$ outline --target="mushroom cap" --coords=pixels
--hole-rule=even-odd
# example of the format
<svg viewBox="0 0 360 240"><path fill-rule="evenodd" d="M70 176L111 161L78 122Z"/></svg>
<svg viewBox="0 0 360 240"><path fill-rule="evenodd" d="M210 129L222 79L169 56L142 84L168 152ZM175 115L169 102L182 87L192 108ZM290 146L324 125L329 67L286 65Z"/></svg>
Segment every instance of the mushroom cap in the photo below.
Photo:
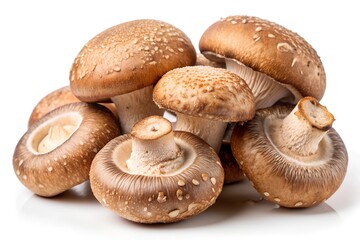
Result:
<svg viewBox="0 0 360 240"><path fill-rule="evenodd" d="M218 155L221 161L221 164L224 170L224 182L227 184L238 182L244 180L245 178L243 171L240 169L239 165L233 155L231 149L230 143L225 143L223 142L220 148Z"/></svg>
<svg viewBox="0 0 360 240"><path fill-rule="evenodd" d="M197 53L197 56L195 65L198 66L209 66L219 68L226 68L226 66L224 62L214 61L211 60L207 58L202 54L201 53Z"/></svg>
<svg viewBox="0 0 360 240"><path fill-rule="evenodd" d="M224 61L224 58L234 59L251 68L256 71L261 72L267 75L281 83L292 86L304 96L312 96L320 100L325 92L326 82L325 72L320 58L312 47L307 41L297 34L275 23L255 17L245 16L230 16L214 23L203 33L199 43L199 48L202 54L210 59L218 61Z"/></svg>
<svg viewBox="0 0 360 240"><path fill-rule="evenodd" d="M90 172L90 184L95 197L105 207L113 211L122 217L135 222L146 223L161 223L176 222L197 214L202 212L214 203L222 190L224 178L224 172L218 157L214 150L201 139L192 134L187 132L175 131L174 136L175 142L183 147L185 162L182 168L173 173L159 176L132 174L127 171L126 160L130 157L132 146L132 139L130 134L123 135L116 138L111 141L97 154L92 164Z"/></svg>
<svg viewBox="0 0 360 240"><path fill-rule="evenodd" d="M179 29L167 23L157 20L143 19L126 22L112 27L102 32L89 41L83 48L77 56L72 66L70 74L70 85L74 95L83 101L92 102L99 101L130 92L155 84L164 73L174 68L190 65L194 65L196 60L196 52L189 38Z"/></svg>
<svg viewBox="0 0 360 240"><path fill-rule="evenodd" d="M302 207L307 207L319 204L329 198L340 186L345 176L347 168L348 158L347 152L344 144L338 133L331 127L320 143L318 152L312 162L304 162L300 158L296 160L294 156L290 157L284 153L279 151L267 133L265 121L270 121L276 119L284 119L292 110L294 106L284 105L258 110L253 120L249 121L242 126L238 124L234 129L231 140L231 148L234 156L245 174L257 191L266 199L282 206L291 208Z"/></svg>
<svg viewBox="0 0 360 240"><path fill-rule="evenodd" d="M30 127L33 123L41 118L46 114L54 109L59 107L70 103L79 102L80 100L74 96L69 86L65 86L58 89L57 89L43 97L34 108L29 118L28 123L28 127ZM114 103L102 103L100 104L105 106L113 113L116 118L118 118L118 116L116 108Z"/></svg>
<svg viewBox="0 0 360 240"><path fill-rule="evenodd" d="M243 79L225 69L209 67L210 66L191 66L172 70L165 74L154 87L153 98L155 102L159 107L187 115L226 122L232 122L245 121L251 119L255 113L255 106L254 97L250 89Z"/></svg>
<svg viewBox="0 0 360 240"><path fill-rule="evenodd" d="M52 111L34 123L22 137L19 141L15 149L13 157L13 167L16 174L21 183L34 193L38 195L47 197L54 196L67 190L74 186L83 182L88 179L91 162L96 154L106 143L120 134L118 122L112 113L106 107L96 104L90 104L78 102L64 105ZM78 125L76 129L62 144L47 152L41 153L39 150L40 143L49 132L51 127L57 124L73 124Z"/></svg>
<svg viewBox="0 0 360 240"><path fill-rule="evenodd" d="M69 86L65 86L55 90L52 92L48 94L40 100L34 108L29 118L28 123L28 127L30 127L33 123L39 119L47 113L55 109L56 108L69 103L75 102L79 102L80 100L75 97L71 91Z"/></svg>

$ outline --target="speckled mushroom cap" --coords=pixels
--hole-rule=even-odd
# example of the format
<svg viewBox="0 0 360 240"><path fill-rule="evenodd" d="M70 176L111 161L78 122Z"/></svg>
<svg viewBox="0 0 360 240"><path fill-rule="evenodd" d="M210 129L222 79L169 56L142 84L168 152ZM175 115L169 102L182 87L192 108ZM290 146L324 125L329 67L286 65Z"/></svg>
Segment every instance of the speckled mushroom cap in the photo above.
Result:
<svg viewBox="0 0 360 240"><path fill-rule="evenodd" d="M37 195L48 197L57 195L88 179L91 162L96 154L106 143L120 134L120 128L117 120L113 114L105 107L97 104L90 104L78 102L64 105L52 111L34 123L22 137L19 141L15 149L13 157L13 167L16 175L22 184ZM47 136L58 137L63 134L62 132L70 129L71 126L73 129L70 135L45 152L41 149L43 141Z"/></svg>
<svg viewBox="0 0 360 240"><path fill-rule="evenodd" d="M196 60L196 52L189 38L179 29L167 23L156 20L143 19L126 22L110 28L97 35L86 44L75 59L70 74L70 85L73 92L80 100L93 102L103 100L118 95L130 92L156 83L164 73L174 68L190 65L194 65Z"/></svg>
<svg viewBox="0 0 360 240"><path fill-rule="evenodd" d="M70 103L79 102L80 100L74 96L69 86L65 86L60 88L59 88L48 94L39 101L34 108L29 118L28 123L28 127L30 127L33 123L41 118L46 114L51 111L59 107ZM112 103L102 103L102 105L106 106L114 115L114 116L118 118L118 117L115 105Z"/></svg>
<svg viewBox="0 0 360 240"><path fill-rule="evenodd" d="M56 108L69 103L75 102L79 102L80 100L75 97L71 91L69 86L67 86L57 89L43 97L34 108L29 118L28 124L29 128L35 121L39 119L47 113Z"/></svg>
<svg viewBox="0 0 360 240"><path fill-rule="evenodd" d="M308 157L313 159L309 162L304 162L305 157L291 157L285 152L279 151L280 146L274 145L274 141L268 134L268 122L283 119L292 111L293 106L289 105L285 105L264 109L258 110L253 120L247 122L242 126L238 124L234 129L231 140L231 148L234 156L238 162L241 168L257 191L266 199L285 207L294 208L314 206L321 203L329 198L338 188L341 184L345 176L347 168L348 158L347 152L344 144L338 133L332 128L329 129L319 146L323 148L317 152L318 153Z"/></svg>
<svg viewBox="0 0 360 240"><path fill-rule="evenodd" d="M234 59L251 68L256 71L259 71L284 84L292 86L304 96L312 96L320 100L324 93L326 85L326 79L324 69L321 61L316 52L309 43L297 34L275 23L255 17L243 16L230 16L214 23L204 32L199 43L200 52L210 59L218 61L224 61L224 58Z"/></svg>
<svg viewBox="0 0 360 240"><path fill-rule="evenodd" d="M198 117L202 117L215 120L227 122L232 122L245 121L250 119L254 116L255 110L255 104L253 95L250 89L247 85L239 76L224 69L205 66L191 66L172 70L165 74L155 86L153 94L153 99L158 106L176 112Z"/></svg>
<svg viewBox="0 0 360 240"><path fill-rule="evenodd" d="M116 138L109 142L96 156L92 164L90 174L90 184L95 197L105 207L113 211L122 217L135 222L144 223L163 223L176 222L198 214L202 212L214 203L222 190L224 179L224 175L219 158L213 149L201 139L190 133L179 131L174 131L174 140L179 145L183 152L186 159L183 167L175 173L167 174L159 176L155 175L146 175L129 173L127 168L126 161L130 156L132 149L132 139L130 134L123 135Z"/></svg>

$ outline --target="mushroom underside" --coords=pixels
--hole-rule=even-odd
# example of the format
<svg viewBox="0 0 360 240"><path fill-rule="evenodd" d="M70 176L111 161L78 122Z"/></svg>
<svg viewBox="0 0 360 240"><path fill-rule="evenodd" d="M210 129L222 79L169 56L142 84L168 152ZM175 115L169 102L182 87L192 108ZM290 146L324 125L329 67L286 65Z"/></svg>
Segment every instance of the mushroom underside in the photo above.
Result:
<svg viewBox="0 0 360 240"><path fill-rule="evenodd" d="M174 132L175 141L183 152L184 162L177 170L160 175L155 175L133 174L128 169L126 162L130 157L132 149L131 135L123 135L111 141L96 157L90 172L90 182L95 196L102 205L110 209L123 217L132 221L144 223L169 222L175 222L197 214L203 211L213 204L221 191L224 178L223 174L223 170L216 154L211 148L200 139L189 133L185 132Z"/></svg>
<svg viewBox="0 0 360 240"><path fill-rule="evenodd" d="M258 113L254 119L243 126L237 125L234 130L231 146L233 153L241 168L258 192L267 199L284 207L307 207L319 204L329 198L338 188L344 179L347 167L347 152L344 144L337 132L332 127L319 144L319 148L317 152L309 156L299 156L290 151L285 151L280 147L274 144L272 128L276 122L276 119L283 119L291 112L291 108L283 107L279 107L274 115L270 116L266 114Z"/></svg>
<svg viewBox="0 0 360 240"><path fill-rule="evenodd" d="M56 148L61 145L70 138L75 131L79 128L82 122L83 118L78 112L66 112L68 113L61 114L47 121L40 125L31 133L27 142L29 150L36 154L42 154L50 152Z"/></svg>
<svg viewBox="0 0 360 240"><path fill-rule="evenodd" d="M38 195L48 197L55 196L88 179L91 162L98 151L109 141L120 134L119 127L116 119L112 113L104 107L97 104L77 103L73 103L59 107L52 111L36 122L30 127L20 140L15 149L13 160L13 168L19 180L30 190Z"/></svg>
<svg viewBox="0 0 360 240"><path fill-rule="evenodd" d="M264 73L257 71L237 60L236 59L228 58L212 52L203 52L204 55L210 59L217 60L215 61L225 62L226 66L226 69L240 76L248 85L252 91L254 95L257 109L260 109L272 106L279 101L291 103L295 104L303 95L292 86L288 84L283 84L277 81L273 78Z"/></svg>

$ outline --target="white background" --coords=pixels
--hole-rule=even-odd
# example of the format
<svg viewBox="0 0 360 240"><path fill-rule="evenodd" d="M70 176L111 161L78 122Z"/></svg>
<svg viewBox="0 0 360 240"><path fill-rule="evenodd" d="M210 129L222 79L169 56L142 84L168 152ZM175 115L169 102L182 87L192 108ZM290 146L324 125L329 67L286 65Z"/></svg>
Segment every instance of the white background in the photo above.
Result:
<svg viewBox="0 0 360 240"><path fill-rule="evenodd" d="M354 1L259 1L255 0L219 1L159 1L155 0L113 1L25 1L13 0L0 2L0 75L1 81L0 154L0 239L10 236L17 239L26 238L35 239L166 239L228 239L249 236L253 239L264 237L268 239L299 238L305 235L309 238L341 237L358 230L360 218L359 170L358 108L358 95L360 42L359 31L360 15ZM280 208L265 201L253 202L260 198L246 182L225 187L216 204L203 213L191 219L175 224L140 225L124 220L100 205L92 195L88 182L57 197L48 199L35 196L18 181L12 167L12 154L19 139L26 131L28 118L35 104L46 94L69 83L68 77L72 62L84 44L99 32L119 23L141 18L153 18L168 22L183 30L191 39L196 49L202 32L214 22L229 15L252 15L274 21L300 34L313 46L321 57L327 76L327 89L322 102L336 117L334 127L341 135L347 147L349 155L348 173L340 189L325 203L311 209L295 210Z"/></svg>

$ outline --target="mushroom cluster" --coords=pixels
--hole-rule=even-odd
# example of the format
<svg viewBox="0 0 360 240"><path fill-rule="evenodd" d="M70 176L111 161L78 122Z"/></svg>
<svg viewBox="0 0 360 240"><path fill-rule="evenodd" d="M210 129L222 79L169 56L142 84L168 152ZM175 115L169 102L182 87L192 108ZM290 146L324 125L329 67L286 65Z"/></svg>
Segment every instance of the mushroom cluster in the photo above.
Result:
<svg viewBox="0 0 360 240"><path fill-rule="evenodd" d="M213 23L202 35L197 53L188 36L175 26L159 20L144 19L125 22L105 30L94 37L80 50L71 67L69 85L53 91L39 101L28 120L28 129L16 146L13 157L13 168L20 182L35 194L45 197L53 197L87 180L95 197L101 205L128 220L141 223L164 223L180 221L203 212L217 201L225 184L240 181L246 177L264 199L288 208L310 207L321 203L330 197L340 186L346 174L348 157L345 145L340 136L332 127L334 116L319 102L325 92L326 81L324 68L319 57L310 44L297 34L275 23L255 17L243 16L230 16ZM164 111L173 115L174 122L169 122Z"/></svg>

